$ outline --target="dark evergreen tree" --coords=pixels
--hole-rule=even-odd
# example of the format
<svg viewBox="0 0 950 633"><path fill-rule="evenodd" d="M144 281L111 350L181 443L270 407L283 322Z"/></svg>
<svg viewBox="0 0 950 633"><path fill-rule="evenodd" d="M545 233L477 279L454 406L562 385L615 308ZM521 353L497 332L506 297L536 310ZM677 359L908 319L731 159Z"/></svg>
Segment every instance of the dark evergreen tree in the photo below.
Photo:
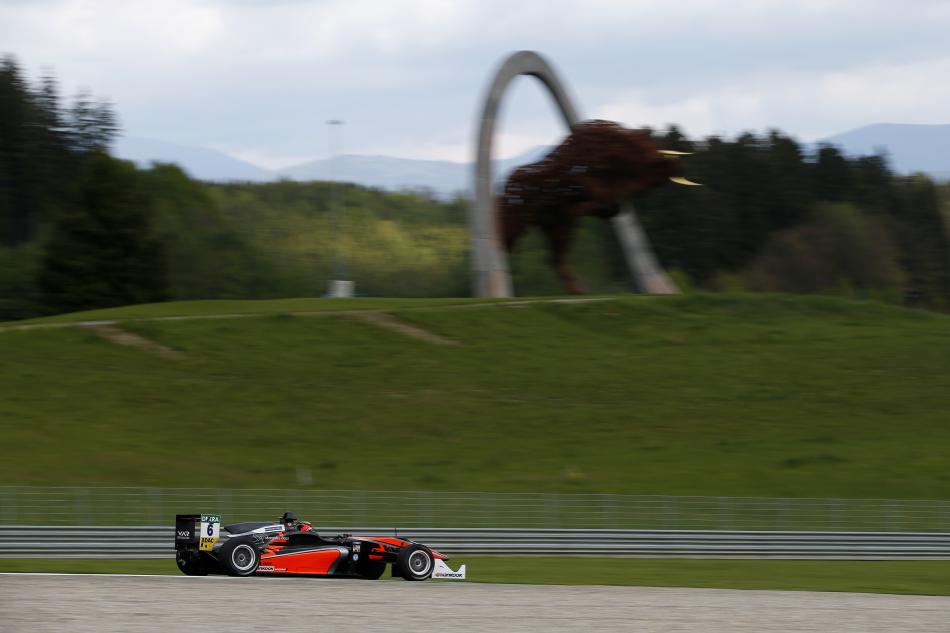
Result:
<svg viewBox="0 0 950 633"><path fill-rule="evenodd" d="M61 312L160 301L168 298L165 246L155 235L151 222L148 195L141 185L140 175L132 164L113 159L103 152L93 149L83 161L78 203L60 215L54 223L38 275L39 302L47 312Z"/></svg>
<svg viewBox="0 0 950 633"><path fill-rule="evenodd" d="M770 174L768 179L771 186L768 198L768 226L770 232L780 230L800 224L807 216L813 198L807 183L807 168L801 148L795 140L775 130L771 130L768 136L768 143L764 149L768 156Z"/></svg>
<svg viewBox="0 0 950 633"><path fill-rule="evenodd" d="M852 190L851 170L847 158L843 156L838 148L830 145L821 145L817 154L814 172L814 193L817 199L827 201L840 201L847 200Z"/></svg>
<svg viewBox="0 0 950 633"><path fill-rule="evenodd" d="M0 63L0 239L4 245L12 246L25 242L32 236L33 218L37 212L36 193L32 186L27 157L29 146L29 126L32 115L28 89L15 58L7 56Z"/></svg>
<svg viewBox="0 0 950 633"><path fill-rule="evenodd" d="M75 157L70 153L66 131L63 124L55 82L51 76L44 77L38 89L34 91L26 83L15 60L8 56L0 64L0 245L13 246L34 240L46 219L68 198L74 175Z"/></svg>
<svg viewBox="0 0 950 633"><path fill-rule="evenodd" d="M896 236L901 249L901 262L910 277L905 291L907 303L950 308L950 247L942 214L940 198L936 187L930 179L919 175L903 179L897 193L897 204L890 209L889 227Z"/></svg>
<svg viewBox="0 0 950 633"><path fill-rule="evenodd" d="M94 98L89 91L83 90L77 94L67 116L67 124L69 137L74 150L83 153L99 150L107 151L120 132L118 121L111 104L107 101Z"/></svg>

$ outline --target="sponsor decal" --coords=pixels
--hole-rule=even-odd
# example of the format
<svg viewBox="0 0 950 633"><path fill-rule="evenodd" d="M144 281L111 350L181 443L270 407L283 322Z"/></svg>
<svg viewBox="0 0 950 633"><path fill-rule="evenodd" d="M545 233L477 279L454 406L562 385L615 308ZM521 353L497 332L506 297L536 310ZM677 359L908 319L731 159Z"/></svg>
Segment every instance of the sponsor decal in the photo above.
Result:
<svg viewBox="0 0 950 633"><path fill-rule="evenodd" d="M177 536L181 538L190 538L191 534L191 532L187 530L178 530L177 532Z"/></svg>
<svg viewBox="0 0 950 633"><path fill-rule="evenodd" d="M212 551L214 544L219 540L220 515L216 515L202 514L200 526L200 542L199 549L202 551Z"/></svg>
<svg viewBox="0 0 950 633"><path fill-rule="evenodd" d="M466 565L463 564L457 572L453 570L445 564L442 560L436 559L435 562L435 566L432 574L432 578L441 579L456 579L461 580L466 579Z"/></svg>
<svg viewBox="0 0 950 633"><path fill-rule="evenodd" d="M200 542L199 549L202 551L211 551L218 538L211 538L201 537Z"/></svg>
<svg viewBox="0 0 950 633"><path fill-rule="evenodd" d="M257 569L257 571L262 572L274 572L275 570L276 569L272 566L268 566L260 565Z"/></svg>

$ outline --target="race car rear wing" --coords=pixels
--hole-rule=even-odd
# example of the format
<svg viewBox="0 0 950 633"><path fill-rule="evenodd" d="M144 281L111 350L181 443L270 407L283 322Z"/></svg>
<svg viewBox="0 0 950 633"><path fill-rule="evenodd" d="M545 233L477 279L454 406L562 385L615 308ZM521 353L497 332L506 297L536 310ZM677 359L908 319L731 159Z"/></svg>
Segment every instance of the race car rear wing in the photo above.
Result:
<svg viewBox="0 0 950 633"><path fill-rule="evenodd" d="M211 551L219 539L221 515L203 514L189 514L187 515L176 515L175 549L198 549L202 551Z"/></svg>

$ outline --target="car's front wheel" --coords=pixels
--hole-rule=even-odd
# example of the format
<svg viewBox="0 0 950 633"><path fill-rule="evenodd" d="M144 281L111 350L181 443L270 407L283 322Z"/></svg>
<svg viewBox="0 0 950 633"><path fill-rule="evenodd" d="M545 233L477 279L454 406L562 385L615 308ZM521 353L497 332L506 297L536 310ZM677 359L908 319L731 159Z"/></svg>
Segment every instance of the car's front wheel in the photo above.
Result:
<svg viewBox="0 0 950 633"><path fill-rule="evenodd" d="M221 548L219 554L219 561L230 576L249 576L255 572L260 562L259 553L251 541L242 539L228 540Z"/></svg>
<svg viewBox="0 0 950 633"><path fill-rule="evenodd" d="M398 555L395 565L396 572L407 580L414 581L420 581L425 580L431 576L434 568L434 559L432 553L427 547L417 544L413 544L403 549Z"/></svg>

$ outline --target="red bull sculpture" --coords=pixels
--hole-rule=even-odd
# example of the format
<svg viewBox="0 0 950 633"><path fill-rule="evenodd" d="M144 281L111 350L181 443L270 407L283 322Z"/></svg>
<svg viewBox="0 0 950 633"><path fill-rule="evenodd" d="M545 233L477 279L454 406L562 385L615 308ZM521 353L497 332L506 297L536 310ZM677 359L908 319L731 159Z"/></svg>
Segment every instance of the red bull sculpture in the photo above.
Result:
<svg viewBox="0 0 950 633"><path fill-rule="evenodd" d="M497 206L500 240L509 254L530 225L539 226L548 243L550 264L569 293L579 294L587 291L568 264L567 256L575 224L580 216L612 217L620 212L620 203L626 199L671 181L688 185L696 184L681 176L678 157L685 153L660 149L647 133L626 128L611 121L594 120L577 123L567 138L541 161L523 166L511 173Z"/></svg>

